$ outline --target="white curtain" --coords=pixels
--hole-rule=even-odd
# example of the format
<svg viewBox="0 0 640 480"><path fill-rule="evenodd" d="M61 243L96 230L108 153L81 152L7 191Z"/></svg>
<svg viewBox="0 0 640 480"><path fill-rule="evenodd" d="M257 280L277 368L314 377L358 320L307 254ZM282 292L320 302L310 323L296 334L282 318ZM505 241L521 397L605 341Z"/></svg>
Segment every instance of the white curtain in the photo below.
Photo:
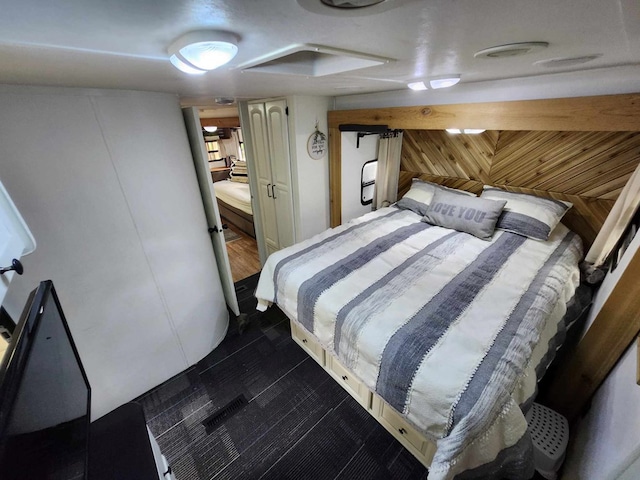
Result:
<svg viewBox="0 0 640 480"><path fill-rule="evenodd" d="M637 209L640 203L640 164L634 172L626 184L605 221L595 240L586 256L585 261L592 264L595 269L605 263L605 262L623 234Z"/></svg>
<svg viewBox="0 0 640 480"><path fill-rule="evenodd" d="M391 204L397 201L397 195L401 155L402 138L403 136L402 131L393 131L393 132L382 134L379 140L377 169L373 207L374 210Z"/></svg>

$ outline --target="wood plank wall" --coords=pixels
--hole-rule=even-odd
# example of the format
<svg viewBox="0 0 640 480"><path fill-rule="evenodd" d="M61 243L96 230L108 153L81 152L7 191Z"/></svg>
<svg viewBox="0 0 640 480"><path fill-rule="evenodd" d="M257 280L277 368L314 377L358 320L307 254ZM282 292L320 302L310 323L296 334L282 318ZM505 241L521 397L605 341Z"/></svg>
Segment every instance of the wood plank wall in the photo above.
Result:
<svg viewBox="0 0 640 480"><path fill-rule="evenodd" d="M512 131L487 131L478 135L453 135L441 130L404 130L399 195L405 194L415 177L478 193L482 191L482 184L494 185L508 190L547 196L572 202L574 206L562 222L581 235L586 248L593 242L615 200L640 161L640 132Z"/></svg>

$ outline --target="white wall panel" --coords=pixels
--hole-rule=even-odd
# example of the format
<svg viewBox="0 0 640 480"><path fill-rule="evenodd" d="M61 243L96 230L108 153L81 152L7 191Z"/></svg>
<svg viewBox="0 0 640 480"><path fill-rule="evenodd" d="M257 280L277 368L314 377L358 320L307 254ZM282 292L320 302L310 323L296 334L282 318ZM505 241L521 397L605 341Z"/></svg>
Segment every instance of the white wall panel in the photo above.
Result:
<svg viewBox="0 0 640 480"><path fill-rule="evenodd" d="M92 386L94 419L175 375L208 353L223 337L228 318L218 278L178 101L173 95L136 92L0 87L0 177L35 236L39 248L24 260L25 274L13 281L4 305L14 317L18 317L28 294L40 280L53 279Z"/></svg>

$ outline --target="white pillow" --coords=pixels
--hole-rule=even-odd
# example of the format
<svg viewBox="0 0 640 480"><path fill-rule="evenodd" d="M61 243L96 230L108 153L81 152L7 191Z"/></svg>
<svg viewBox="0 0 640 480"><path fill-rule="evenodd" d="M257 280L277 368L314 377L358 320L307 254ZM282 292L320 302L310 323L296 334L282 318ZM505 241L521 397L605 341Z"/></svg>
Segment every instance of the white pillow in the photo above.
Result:
<svg viewBox="0 0 640 480"><path fill-rule="evenodd" d="M506 191L496 187L484 186L481 198L493 200L506 200L506 204L497 223L496 228L539 240L546 240L567 211L572 207L572 203L528 194Z"/></svg>
<svg viewBox="0 0 640 480"><path fill-rule="evenodd" d="M471 196L475 196L473 193L451 188L414 178L410 190L395 204L398 208L411 210L422 216L426 215L429 206L436 191L445 191L457 194Z"/></svg>

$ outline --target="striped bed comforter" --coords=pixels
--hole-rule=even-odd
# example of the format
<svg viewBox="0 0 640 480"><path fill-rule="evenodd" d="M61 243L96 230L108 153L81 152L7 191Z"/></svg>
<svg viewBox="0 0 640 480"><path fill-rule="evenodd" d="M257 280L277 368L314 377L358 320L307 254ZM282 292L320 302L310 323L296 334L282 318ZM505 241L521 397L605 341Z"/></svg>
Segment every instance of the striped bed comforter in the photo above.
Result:
<svg viewBox="0 0 640 480"><path fill-rule="evenodd" d="M418 214L391 207L378 210L271 255L263 269L256 293L260 311L274 302L292 319L300 324L368 386L438 445L428 479L485 478L494 474L527 478L531 471L531 444L526 434L527 424L520 407L536 393L536 368L545 355L579 282L578 263L582 255L580 238L560 224L545 243L498 230L491 241L421 222Z"/></svg>

